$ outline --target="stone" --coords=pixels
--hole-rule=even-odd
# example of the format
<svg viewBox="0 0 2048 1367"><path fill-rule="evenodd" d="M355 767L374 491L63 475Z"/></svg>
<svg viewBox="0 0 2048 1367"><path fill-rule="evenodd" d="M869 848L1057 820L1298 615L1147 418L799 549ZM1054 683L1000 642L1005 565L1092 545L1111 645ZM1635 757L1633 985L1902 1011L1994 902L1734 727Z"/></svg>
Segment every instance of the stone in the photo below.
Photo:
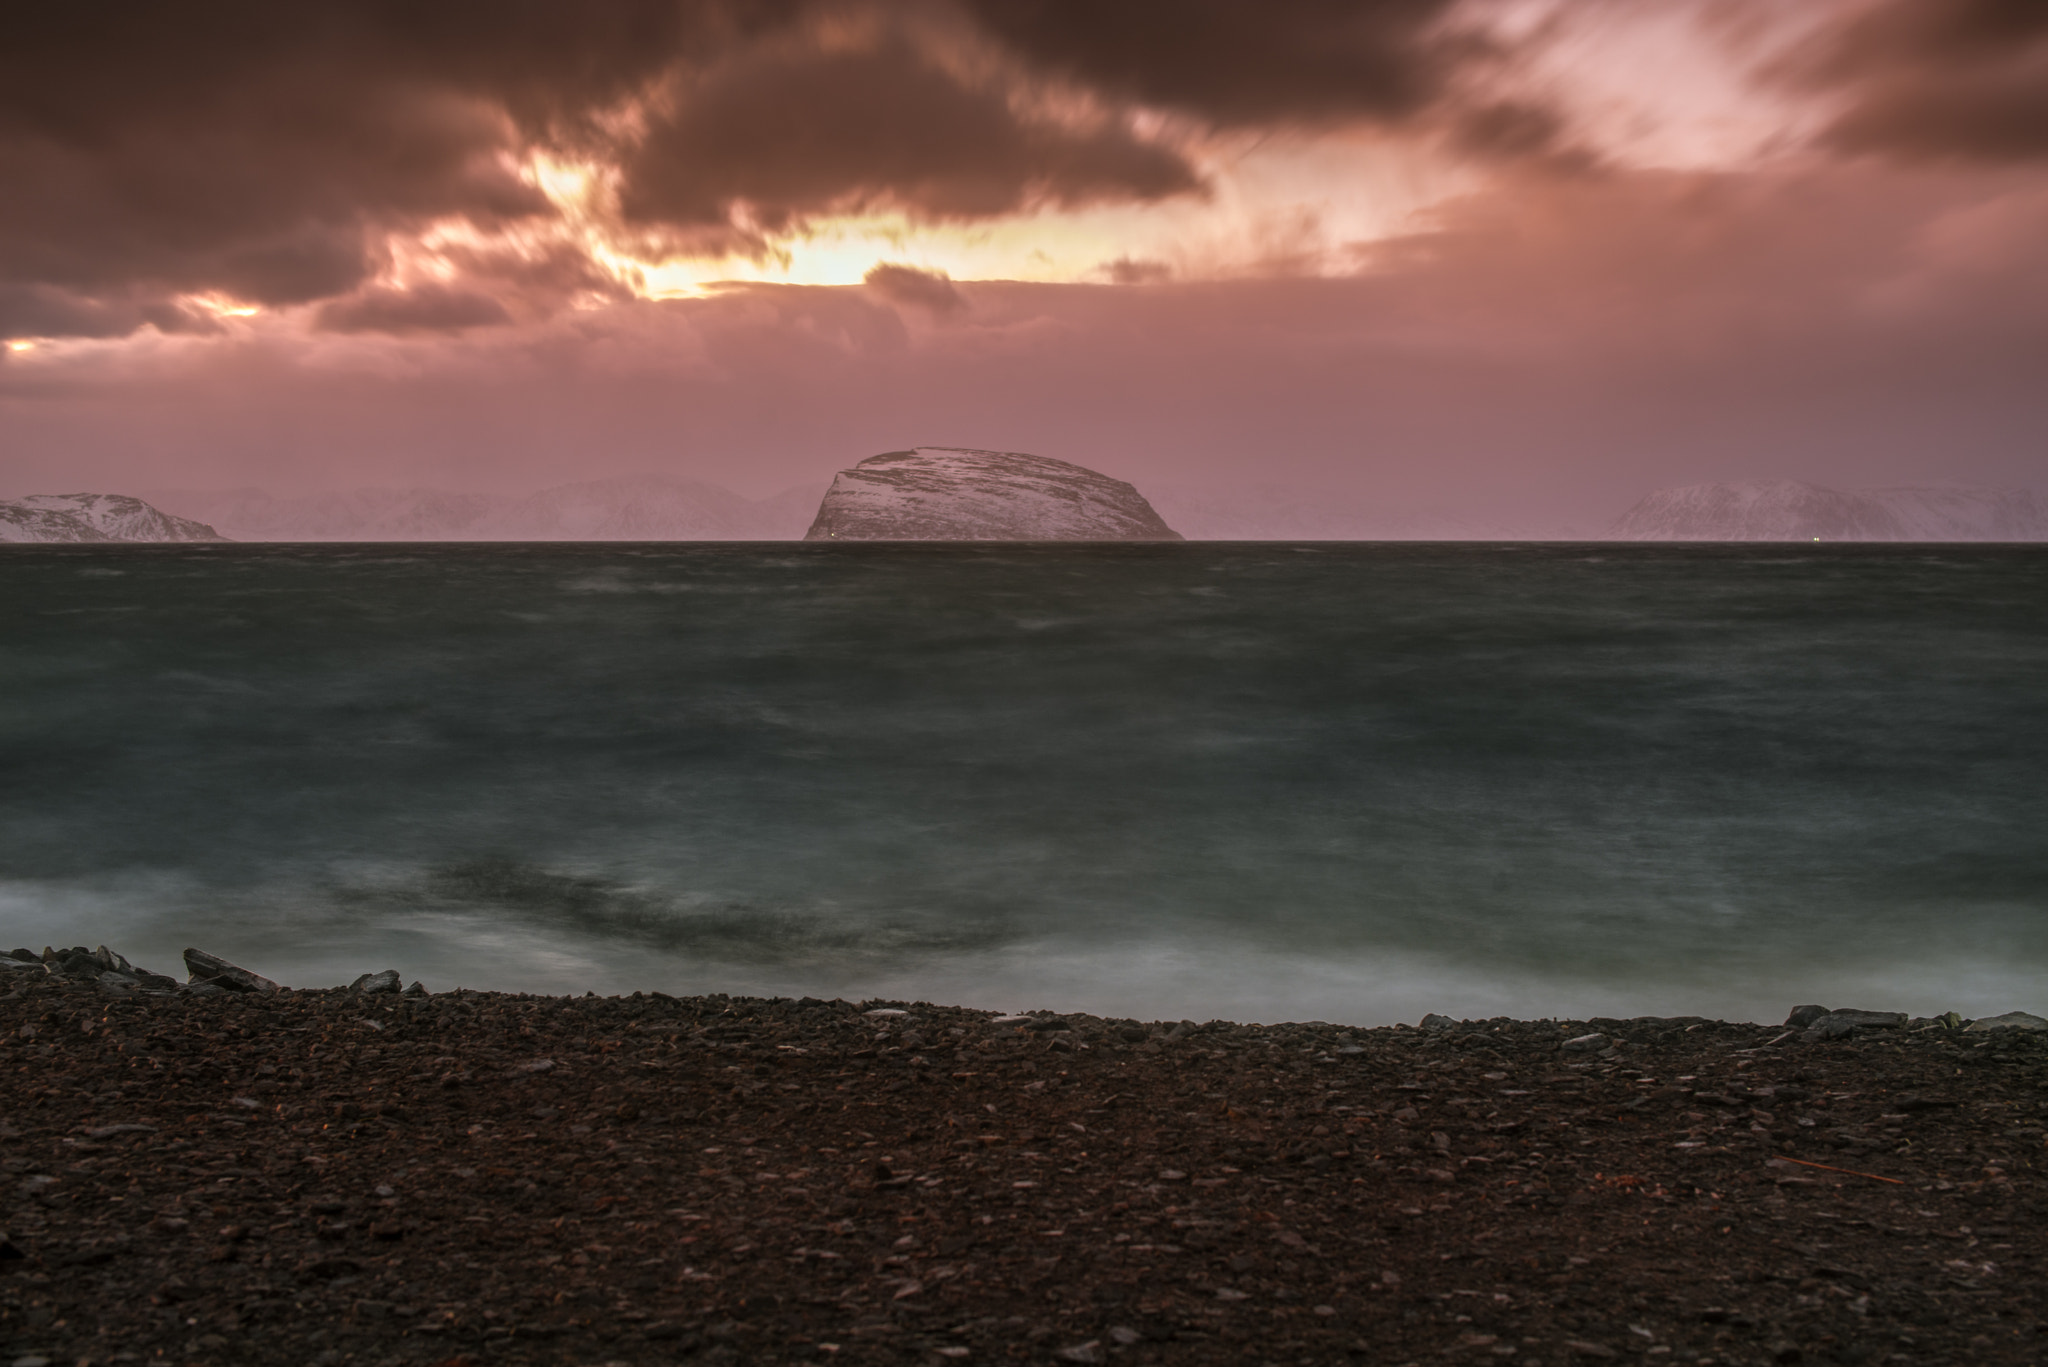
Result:
<svg viewBox="0 0 2048 1367"><path fill-rule="evenodd" d="M2048 1019L2022 1011L2011 1011L1998 1016L1974 1020L1965 1028L1969 1032L1983 1032L2003 1030L2043 1031L2048 1029Z"/></svg>
<svg viewBox="0 0 2048 1367"><path fill-rule="evenodd" d="M924 447L876 455L836 475L805 540L847 540L1182 541L1132 485L1068 462L1022 453L960 448Z"/></svg>
<svg viewBox="0 0 2048 1367"><path fill-rule="evenodd" d="M1419 1023L1419 1028L1429 1031L1445 1031L1456 1028L1459 1022L1449 1017L1435 1013L1425 1014Z"/></svg>
<svg viewBox="0 0 2048 1367"><path fill-rule="evenodd" d="M350 984L349 990L353 993L367 995L400 992L401 976L396 969L388 969L383 971L361 975Z"/></svg>
<svg viewBox="0 0 2048 1367"><path fill-rule="evenodd" d="M1594 1033L1565 1040L1559 1047L1563 1052L1580 1053L1588 1053L1597 1052L1607 1047L1610 1041L1607 1035L1599 1033Z"/></svg>
<svg viewBox="0 0 2048 1367"><path fill-rule="evenodd" d="M157 1126L135 1123L118 1123L86 1129L85 1136L91 1140L101 1140L118 1135L131 1133L140 1134L157 1133Z"/></svg>
<svg viewBox="0 0 2048 1367"><path fill-rule="evenodd" d="M44 963L53 971L71 977L96 979L106 967L86 948L81 946L62 950L45 949Z"/></svg>
<svg viewBox="0 0 2048 1367"><path fill-rule="evenodd" d="M430 995L422 982L416 980L405 988L402 995L416 997L422 997Z"/></svg>
<svg viewBox="0 0 2048 1367"><path fill-rule="evenodd" d="M187 948L182 954L193 983L210 983L224 990L249 993L275 993L278 989L278 983L202 950Z"/></svg>
<svg viewBox="0 0 2048 1367"><path fill-rule="evenodd" d="M1859 1030L1904 1028L1909 1018L1903 1012L1878 1012L1848 1009L1830 1011L1810 1023L1802 1038L1809 1041L1828 1040L1848 1037Z"/></svg>
<svg viewBox="0 0 2048 1367"><path fill-rule="evenodd" d="M1829 1014L1828 1008L1816 1005L1801 1005L1792 1009L1784 1023L1787 1027L1804 1029L1816 1021Z"/></svg>

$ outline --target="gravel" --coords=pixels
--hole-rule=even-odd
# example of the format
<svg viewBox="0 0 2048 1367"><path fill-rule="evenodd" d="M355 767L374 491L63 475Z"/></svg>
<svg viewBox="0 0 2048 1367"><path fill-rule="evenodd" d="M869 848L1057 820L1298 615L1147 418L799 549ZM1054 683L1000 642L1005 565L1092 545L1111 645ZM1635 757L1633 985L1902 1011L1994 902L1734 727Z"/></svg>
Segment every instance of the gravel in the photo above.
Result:
<svg viewBox="0 0 2048 1367"><path fill-rule="evenodd" d="M0 976L0 1229L0 1362L336 1364L773 1363L2033 1362L2043 1358L2043 1130L2048 1038L2031 1029L1968 1033L1958 1018L1854 1030L1843 1036L1692 1019L1431 1022L1428 1029L1113 1020L1039 1012L1017 1017L927 1003L528 995L379 990L146 992L103 984L80 970Z"/></svg>

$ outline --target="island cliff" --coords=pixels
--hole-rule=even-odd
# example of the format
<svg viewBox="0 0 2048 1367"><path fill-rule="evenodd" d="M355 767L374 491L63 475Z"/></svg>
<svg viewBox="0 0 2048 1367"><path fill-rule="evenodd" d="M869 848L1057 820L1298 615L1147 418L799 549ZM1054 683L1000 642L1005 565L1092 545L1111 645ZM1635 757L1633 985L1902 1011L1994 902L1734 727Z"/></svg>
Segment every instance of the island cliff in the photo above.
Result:
<svg viewBox="0 0 2048 1367"><path fill-rule="evenodd" d="M874 456L836 475L805 540L1013 540L1182 541L1132 485L1070 463L1029 454L954 448L923 447Z"/></svg>

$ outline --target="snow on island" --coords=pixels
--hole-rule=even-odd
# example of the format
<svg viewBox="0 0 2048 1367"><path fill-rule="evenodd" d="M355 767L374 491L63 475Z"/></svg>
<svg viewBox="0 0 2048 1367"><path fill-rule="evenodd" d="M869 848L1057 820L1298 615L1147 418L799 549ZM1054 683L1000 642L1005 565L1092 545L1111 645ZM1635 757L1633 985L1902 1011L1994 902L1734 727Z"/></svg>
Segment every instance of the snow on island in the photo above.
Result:
<svg viewBox="0 0 2048 1367"><path fill-rule="evenodd" d="M209 525L163 513L140 499L121 495L83 493L67 495L36 495L0 502L0 542L71 543L136 542L217 542L226 540Z"/></svg>
<svg viewBox="0 0 2048 1367"><path fill-rule="evenodd" d="M824 498L805 540L861 540L1178 541L1184 538L1168 526L1134 486L1074 464L1029 454L960 448L923 447L877 455L839 473Z"/></svg>

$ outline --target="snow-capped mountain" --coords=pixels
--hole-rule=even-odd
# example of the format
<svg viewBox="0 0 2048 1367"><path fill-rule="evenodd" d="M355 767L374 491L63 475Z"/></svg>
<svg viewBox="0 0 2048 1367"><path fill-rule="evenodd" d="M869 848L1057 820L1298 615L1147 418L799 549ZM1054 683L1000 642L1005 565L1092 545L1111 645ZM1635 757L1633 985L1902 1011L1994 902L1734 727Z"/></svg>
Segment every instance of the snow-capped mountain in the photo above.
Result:
<svg viewBox="0 0 2048 1367"><path fill-rule="evenodd" d="M459 540L468 528L498 505L499 500L484 496L429 489L368 488L280 498L261 489L247 488L232 490L158 490L149 495L158 504L210 522L238 541Z"/></svg>
<svg viewBox="0 0 2048 1367"><path fill-rule="evenodd" d="M0 542L218 542L226 539L207 524L166 514L140 499L122 495L82 493L66 495L37 495L0 502Z"/></svg>
<svg viewBox="0 0 2048 1367"><path fill-rule="evenodd" d="M1934 541L2030 541L2048 539L2048 509L2030 489L2006 489L1951 485L1880 487L1861 492L1881 505L1899 522L1909 540Z"/></svg>
<svg viewBox="0 0 2048 1367"><path fill-rule="evenodd" d="M1067 462L1022 453L956 448L923 447L874 456L836 475L805 538L813 540L1181 540L1132 485Z"/></svg>
<svg viewBox="0 0 2048 1367"><path fill-rule="evenodd" d="M207 519L241 541L573 540L784 540L801 538L819 496L815 488L790 490L766 499L751 500L712 484L644 476L564 484L521 496L473 494L431 489L367 488L279 498L256 488L227 491L165 491L153 496L161 503Z"/></svg>
<svg viewBox="0 0 2048 1367"><path fill-rule="evenodd" d="M477 523L472 535L507 540L733 540L786 539L801 535L810 499L792 508L771 500L753 501L720 487L699 482L642 477L573 483L546 489L491 512Z"/></svg>
<svg viewBox="0 0 2048 1367"><path fill-rule="evenodd" d="M1618 519L1613 534L1622 539L1725 541L2018 541L2048 538L2048 520L2032 491L1961 486L1905 486L1848 492L1787 479L1691 485L1655 491Z"/></svg>
<svg viewBox="0 0 2048 1367"><path fill-rule="evenodd" d="M1581 533L1570 527L1529 524L1435 508L1398 506L1362 496L1353 491L1265 483L1228 486L1160 486L1147 495L1157 511L1190 540L1295 541L1490 541L1547 538L1572 539Z"/></svg>

